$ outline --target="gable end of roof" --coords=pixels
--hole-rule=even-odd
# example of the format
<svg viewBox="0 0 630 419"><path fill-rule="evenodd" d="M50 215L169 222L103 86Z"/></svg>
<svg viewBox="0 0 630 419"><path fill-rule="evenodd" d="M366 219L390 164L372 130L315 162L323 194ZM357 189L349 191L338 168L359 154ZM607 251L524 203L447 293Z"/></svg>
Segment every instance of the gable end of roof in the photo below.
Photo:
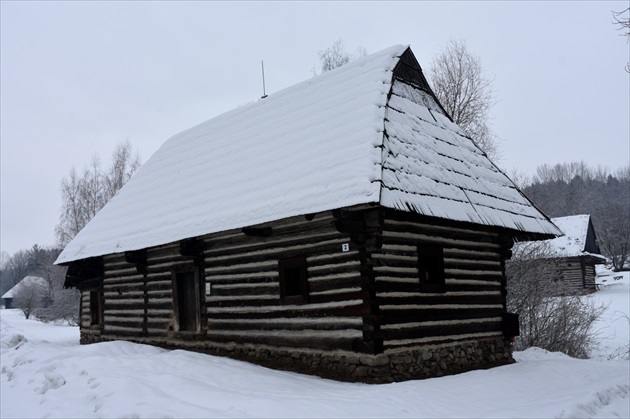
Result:
<svg viewBox="0 0 630 419"><path fill-rule="evenodd" d="M424 74L422 69L410 47L409 46L401 56L393 72L392 86L393 86L395 79L420 89L430 94L440 108L448 119L453 122L452 118L444 108L431 88Z"/></svg>

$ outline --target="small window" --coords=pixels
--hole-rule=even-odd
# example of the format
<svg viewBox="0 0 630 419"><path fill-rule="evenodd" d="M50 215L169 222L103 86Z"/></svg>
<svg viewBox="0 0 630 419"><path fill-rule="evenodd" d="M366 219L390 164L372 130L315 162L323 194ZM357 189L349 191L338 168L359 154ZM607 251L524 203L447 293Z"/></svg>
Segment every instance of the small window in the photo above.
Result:
<svg viewBox="0 0 630 419"><path fill-rule="evenodd" d="M89 304L90 302L90 323L92 326L97 325L102 325L103 321L101 300L102 294L98 289L94 289L89 291L90 295Z"/></svg>
<svg viewBox="0 0 630 419"><path fill-rule="evenodd" d="M280 260L279 264L280 298L284 304L301 304L308 303L308 285L306 261L305 257L301 256Z"/></svg>
<svg viewBox="0 0 630 419"><path fill-rule="evenodd" d="M198 331L199 327L200 319L198 275L196 269L191 268L187 270L178 270L173 272L173 292L175 321L176 331Z"/></svg>
<svg viewBox="0 0 630 419"><path fill-rule="evenodd" d="M418 246L418 265L420 288L421 292L442 293L446 291L445 281L444 266L443 249L440 247Z"/></svg>

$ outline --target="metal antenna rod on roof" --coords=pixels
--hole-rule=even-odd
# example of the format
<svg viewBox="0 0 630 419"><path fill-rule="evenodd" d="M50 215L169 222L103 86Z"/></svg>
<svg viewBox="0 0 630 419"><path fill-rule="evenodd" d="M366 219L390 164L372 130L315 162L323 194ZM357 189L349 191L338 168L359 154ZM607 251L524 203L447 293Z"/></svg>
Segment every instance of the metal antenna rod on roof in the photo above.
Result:
<svg viewBox="0 0 630 419"><path fill-rule="evenodd" d="M265 80L264 65L264 61L261 60L262 72L263 91L263 96L260 98L263 99L267 97L265 87Z"/></svg>

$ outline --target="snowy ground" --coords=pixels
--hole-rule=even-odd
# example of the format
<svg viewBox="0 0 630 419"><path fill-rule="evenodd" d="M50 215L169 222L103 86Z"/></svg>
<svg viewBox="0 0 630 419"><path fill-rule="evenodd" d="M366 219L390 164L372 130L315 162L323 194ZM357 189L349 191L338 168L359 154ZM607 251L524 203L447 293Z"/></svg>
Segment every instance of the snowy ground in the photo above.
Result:
<svg viewBox="0 0 630 419"><path fill-rule="evenodd" d="M293 373L271 370L243 362L184 351L167 351L149 346L120 342L113 342L82 346L78 345L78 328L49 325L32 320L25 320L18 310L0 310L1 337L0 417L129 418L180 417L489 417L630 418L630 366L627 353L617 348L628 348L629 274L625 273L622 280L607 279L594 297L610 305L598 327L604 342L592 360L579 360L535 348L515 353L517 364L440 378L381 385L347 384ZM611 354L618 359L609 360Z"/></svg>

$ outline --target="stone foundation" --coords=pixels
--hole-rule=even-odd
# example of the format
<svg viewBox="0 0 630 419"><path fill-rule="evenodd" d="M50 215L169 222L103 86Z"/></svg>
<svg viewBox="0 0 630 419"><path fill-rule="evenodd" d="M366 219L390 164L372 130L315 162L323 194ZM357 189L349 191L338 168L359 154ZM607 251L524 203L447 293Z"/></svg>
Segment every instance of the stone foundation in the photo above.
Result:
<svg viewBox="0 0 630 419"><path fill-rule="evenodd" d="M101 333L99 329L99 331L87 329L87 330L81 328L80 333L80 344L88 344L100 342L102 341L101 337Z"/></svg>
<svg viewBox="0 0 630 419"><path fill-rule="evenodd" d="M511 346L502 336L471 340L390 350L382 354L371 355L342 351L325 352L307 349L280 348L258 345L219 344L205 341L185 341L170 339L125 338L125 340L164 347L170 349L184 349L243 360L271 368L303 373L341 381L371 383L377 384L436 377L513 363ZM98 334L85 333L81 331L81 344L113 339L102 339Z"/></svg>

